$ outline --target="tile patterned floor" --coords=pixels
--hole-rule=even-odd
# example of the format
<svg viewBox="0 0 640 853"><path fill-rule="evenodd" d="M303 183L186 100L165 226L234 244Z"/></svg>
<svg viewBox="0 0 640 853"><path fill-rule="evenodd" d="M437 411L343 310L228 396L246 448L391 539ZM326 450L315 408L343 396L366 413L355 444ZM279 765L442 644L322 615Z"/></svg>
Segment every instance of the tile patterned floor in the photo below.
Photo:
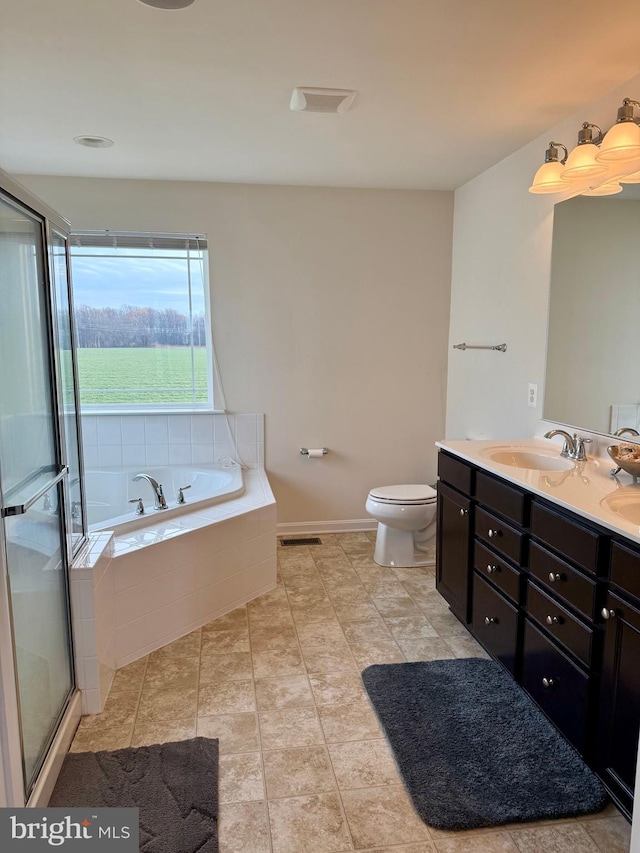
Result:
<svg viewBox="0 0 640 853"><path fill-rule="evenodd" d="M371 663L484 655L481 649L450 613L435 588L433 569L387 569L373 563L373 534L353 533L322 536L322 546L278 547L279 583L278 588L118 672L103 715L83 718L72 747L74 751L123 748L202 735L220 738L220 853L339 853L351 850L406 853L625 853L629 847L629 825L612 806L592 818L510 826L462 833L445 833L426 827L414 813L360 681L360 670Z"/></svg>

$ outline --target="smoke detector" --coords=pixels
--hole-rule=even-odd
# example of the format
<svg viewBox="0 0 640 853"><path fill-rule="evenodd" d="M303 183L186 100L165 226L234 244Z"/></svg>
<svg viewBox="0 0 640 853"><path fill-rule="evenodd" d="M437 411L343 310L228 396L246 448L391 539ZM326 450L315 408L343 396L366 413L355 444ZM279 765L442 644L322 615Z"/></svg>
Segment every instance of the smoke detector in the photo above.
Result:
<svg viewBox="0 0 640 853"><path fill-rule="evenodd" d="M196 0L138 0L143 4L151 7L166 10L177 10L185 8L193 4Z"/></svg>
<svg viewBox="0 0 640 853"><path fill-rule="evenodd" d="M94 148L111 148L114 144L113 140L104 137L92 135L84 135L82 136L73 137L73 141L77 144L87 147Z"/></svg>
<svg viewBox="0 0 640 853"><path fill-rule="evenodd" d="M293 91L289 108L293 111L306 111L326 113L339 113L346 112L350 107L357 93L353 90L310 87L296 87Z"/></svg>

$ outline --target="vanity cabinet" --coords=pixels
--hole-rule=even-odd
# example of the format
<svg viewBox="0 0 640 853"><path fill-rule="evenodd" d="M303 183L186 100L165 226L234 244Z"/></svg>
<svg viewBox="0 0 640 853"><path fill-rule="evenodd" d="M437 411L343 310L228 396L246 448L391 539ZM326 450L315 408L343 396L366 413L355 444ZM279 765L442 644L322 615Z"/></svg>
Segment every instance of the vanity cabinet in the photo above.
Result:
<svg viewBox="0 0 640 853"><path fill-rule="evenodd" d="M474 471L470 466L445 454L440 454L438 471L439 479L438 489L437 522L438 538L436 564L436 588L448 603L453 613L466 625L470 620L470 575L468 570L471 552L471 536L474 504L472 500Z"/></svg>
<svg viewBox="0 0 640 853"><path fill-rule="evenodd" d="M500 476L439 451L437 587L454 612L493 658L505 667L600 776L618 805L630 817L632 808L640 713L640 547L618 539L617 535L500 478Z"/></svg>
<svg viewBox="0 0 640 853"><path fill-rule="evenodd" d="M472 581L471 630L482 646L518 680L520 676L520 639L522 628L521 604L523 596L528 535L526 531L530 502L526 493L514 488L484 472L477 470L475 496L477 504L474 519L474 543Z"/></svg>
<svg viewBox="0 0 640 853"><path fill-rule="evenodd" d="M630 812L632 807L638 744L638 734L640 715L640 550L634 550L614 541L612 546L609 590L602 611L606 626L603 657L597 737L596 767L600 775L619 802Z"/></svg>
<svg viewBox="0 0 640 853"><path fill-rule="evenodd" d="M530 573L527 588L522 685L587 761L592 761L594 750L593 733L597 708L595 693L597 689L602 647L602 629L596 607L604 594L604 588L599 590L597 578L604 573L609 537L603 532L560 509L551 506L534 497L531 514L529 563Z"/></svg>

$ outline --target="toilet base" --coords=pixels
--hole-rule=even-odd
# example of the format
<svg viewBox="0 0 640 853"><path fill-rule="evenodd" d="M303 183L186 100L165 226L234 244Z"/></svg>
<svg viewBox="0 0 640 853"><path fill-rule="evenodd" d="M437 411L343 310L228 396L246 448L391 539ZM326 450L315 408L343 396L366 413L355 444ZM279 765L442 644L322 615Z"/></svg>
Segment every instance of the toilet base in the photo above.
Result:
<svg viewBox="0 0 640 853"><path fill-rule="evenodd" d="M424 559L424 551L416 551L413 532L391 527L379 521L373 560L377 564L384 567L402 567L406 568L432 566L436 564L434 559ZM424 547L423 543L419 544Z"/></svg>

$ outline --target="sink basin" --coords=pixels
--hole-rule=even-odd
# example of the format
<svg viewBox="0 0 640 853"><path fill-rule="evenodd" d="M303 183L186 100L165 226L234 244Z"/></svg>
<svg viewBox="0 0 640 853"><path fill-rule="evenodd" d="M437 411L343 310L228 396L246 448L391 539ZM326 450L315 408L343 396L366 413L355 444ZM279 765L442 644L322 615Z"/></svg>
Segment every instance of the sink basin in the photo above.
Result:
<svg viewBox="0 0 640 853"><path fill-rule="evenodd" d="M640 525L640 491L634 491L632 492L616 492L602 499L601 505L606 509L618 516L633 524Z"/></svg>
<svg viewBox="0 0 640 853"><path fill-rule="evenodd" d="M567 470L573 467L573 463L569 460L560 456L555 452L545 453L541 451L517 446L500 446L487 449L482 455L495 462L506 466L529 470L548 471L560 471Z"/></svg>

